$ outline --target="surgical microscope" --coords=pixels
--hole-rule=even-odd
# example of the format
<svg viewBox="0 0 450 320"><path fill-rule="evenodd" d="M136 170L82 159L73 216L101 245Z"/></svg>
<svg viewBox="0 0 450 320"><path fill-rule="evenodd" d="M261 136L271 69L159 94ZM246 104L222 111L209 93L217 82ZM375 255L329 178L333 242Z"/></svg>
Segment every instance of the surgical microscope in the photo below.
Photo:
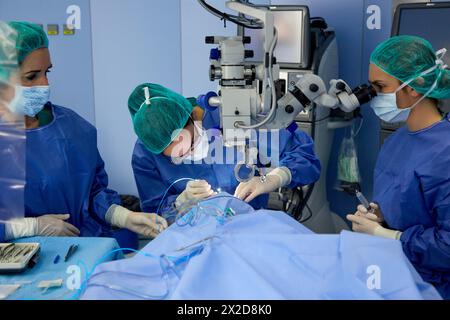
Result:
<svg viewBox="0 0 450 320"><path fill-rule="evenodd" d="M256 65L245 61L254 56L254 52L246 49L245 45L251 43L251 38L243 36L230 37L212 36L206 37L206 43L218 46L211 50L210 59L211 63L210 72L210 81L219 80L219 94L213 92L200 96L198 100L201 106L209 109L220 108L221 120L221 127L223 131L224 144L228 147L237 147L240 152L245 155L244 160L236 166L235 173L238 181L243 182L250 180L258 170L262 179L264 179L264 171L256 166L257 152L255 148L256 142L252 140L251 130L270 130L287 129L291 131L297 130L295 119L303 111L318 105L332 109L340 109L345 112L351 112L368 102L376 95L376 91L370 85L362 85L353 90L349 86L344 80L332 80L328 91L324 82L319 76L312 74L306 74L294 84L290 84L286 94L279 90L277 83L280 78L280 69L276 62L274 51L277 44L278 36L274 23L274 15L269 9L258 7L246 2L236 0L225 3L228 8L239 13L239 17L226 14L212 13L249 28L262 29L264 34L264 62ZM251 173L242 178L239 173L243 166L249 168ZM198 0L209 12L211 8L205 1Z"/></svg>

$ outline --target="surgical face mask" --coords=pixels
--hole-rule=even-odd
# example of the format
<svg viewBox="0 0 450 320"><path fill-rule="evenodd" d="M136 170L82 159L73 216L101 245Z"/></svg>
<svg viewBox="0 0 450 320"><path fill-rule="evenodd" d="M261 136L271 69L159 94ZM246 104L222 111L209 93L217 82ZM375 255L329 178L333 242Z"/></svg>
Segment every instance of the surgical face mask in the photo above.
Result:
<svg viewBox="0 0 450 320"><path fill-rule="evenodd" d="M200 161L206 158L207 158L209 150L209 140L206 131L202 130L201 131L201 135L198 142L194 144L195 147L185 159L188 160L196 162L196 161Z"/></svg>
<svg viewBox="0 0 450 320"><path fill-rule="evenodd" d="M196 136L192 142L191 150L181 157L172 157L173 164L180 164L184 161L188 161L195 162L200 161L208 157L209 149L209 139L206 131L202 129L200 125L193 121L194 125L194 132L195 136Z"/></svg>
<svg viewBox="0 0 450 320"><path fill-rule="evenodd" d="M394 123L405 122L409 117L411 111L413 107L404 109L399 109L397 106L397 98L396 94L398 90L393 93L384 94L380 93L371 101L371 106L377 116L382 120L388 123Z"/></svg>
<svg viewBox="0 0 450 320"><path fill-rule="evenodd" d="M50 96L50 86L43 86L25 87L17 86L22 93L22 97L18 104L16 108L18 113L31 117L34 117L42 110L49 100Z"/></svg>
<svg viewBox="0 0 450 320"><path fill-rule="evenodd" d="M421 102L431 94L438 84L440 77L439 75L433 85L427 93L425 94L415 103L411 107L402 109L398 108L397 103L397 93L404 88L417 79L432 72L439 67L442 70L448 67L443 63L442 59L446 52L446 49L442 49L437 52L436 55L438 59L435 66L423 72L418 76L409 80L401 85L395 92L386 94L380 93L371 101L371 107L380 119L388 123L395 123L406 122L412 110Z"/></svg>

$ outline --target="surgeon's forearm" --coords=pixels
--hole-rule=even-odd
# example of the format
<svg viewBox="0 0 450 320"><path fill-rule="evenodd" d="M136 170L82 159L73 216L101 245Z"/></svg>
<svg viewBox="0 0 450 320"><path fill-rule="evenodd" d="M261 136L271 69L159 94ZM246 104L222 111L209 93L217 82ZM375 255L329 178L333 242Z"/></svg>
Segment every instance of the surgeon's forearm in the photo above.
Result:
<svg viewBox="0 0 450 320"><path fill-rule="evenodd" d="M284 166L290 170L292 178L291 182L289 186L291 188L302 186L310 185L318 181L320 177L321 168L319 162L315 162L304 158L288 161L281 161L280 166ZM291 163L295 161L295 164Z"/></svg>
<svg viewBox="0 0 450 320"><path fill-rule="evenodd" d="M402 236L402 232L395 230L387 229L381 226L380 226L375 229L374 234L376 236L382 237L395 240L400 240L401 236Z"/></svg>
<svg viewBox="0 0 450 320"><path fill-rule="evenodd" d="M285 167L280 167L271 171L268 175L269 176L275 176L279 179L280 183L280 187L284 187L290 185L292 181L292 174L289 168Z"/></svg>
<svg viewBox="0 0 450 320"><path fill-rule="evenodd" d="M106 214L105 219L109 224L115 227L121 228L125 228L126 226L126 222L130 212L129 210L121 206L113 204L109 209Z"/></svg>
<svg viewBox="0 0 450 320"><path fill-rule="evenodd" d="M107 213L111 206L116 205L121 205L122 203L121 199L117 192L114 191L107 188L102 187L97 184L94 189L96 194L91 201L89 211L90 215L98 218L105 226L109 224L106 218Z"/></svg>
<svg viewBox="0 0 450 320"><path fill-rule="evenodd" d="M406 255L412 263L419 265L424 268L428 268L436 271L445 272L449 272L450 268L450 231L442 228L434 227L426 229L422 226L413 226L402 233L401 240L404 251Z"/></svg>
<svg viewBox="0 0 450 320"><path fill-rule="evenodd" d="M35 236L37 233L37 220L34 218L24 218L22 219L16 219L8 221L5 225L5 241L8 241L16 239Z"/></svg>

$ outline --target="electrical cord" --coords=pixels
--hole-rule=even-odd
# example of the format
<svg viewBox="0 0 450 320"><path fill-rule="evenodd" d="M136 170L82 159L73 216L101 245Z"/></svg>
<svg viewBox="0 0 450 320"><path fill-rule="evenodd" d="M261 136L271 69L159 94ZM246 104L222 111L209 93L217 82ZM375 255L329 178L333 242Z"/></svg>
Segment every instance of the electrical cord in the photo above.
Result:
<svg viewBox="0 0 450 320"><path fill-rule="evenodd" d="M173 218L178 226L183 227L188 225L195 226L202 216L211 216L216 218L219 224L223 224L234 217L236 213L230 208L226 208L224 209L214 204L208 203L210 201L222 198L227 198L239 201L246 204L249 208L253 208L250 205L242 200L230 195L223 194L215 196L196 202L187 202L178 208L174 206L163 214L164 218L170 222Z"/></svg>
<svg viewBox="0 0 450 320"><path fill-rule="evenodd" d="M157 210L156 214L159 215L162 205L169 191L173 186L179 182L184 181L195 181L194 179L190 178L181 178L172 183L166 190L161 200Z"/></svg>
<svg viewBox="0 0 450 320"><path fill-rule="evenodd" d="M276 28L274 30L274 38L272 42L270 47L269 58L269 62L267 65L265 72L268 76L269 82L268 86L271 90L271 94L272 98L270 111L266 118L260 122L254 125L246 126L238 124L237 128L244 129L255 129L259 128L263 126L273 119L274 116L277 109L277 102L276 88L274 79L273 74L273 58L274 52L278 39L278 32Z"/></svg>
<svg viewBox="0 0 450 320"><path fill-rule="evenodd" d="M86 277L77 293L68 300L76 299L80 297L87 287L102 287L113 291L120 292L144 299L149 300L161 300L166 299L170 292L169 282L169 270L173 271L179 278L179 274L175 268L182 263L187 263L194 257L201 253L201 250L191 250L188 255L174 256L169 256L165 255L159 256L128 248L121 249L117 249L110 252L100 259L88 273L86 266ZM161 271L153 275L148 275L136 274L124 271L110 271L106 270L93 274L97 267L99 265L104 262L109 255L119 252L126 252L134 252L141 256L159 261L161 269ZM154 278L158 280L163 280L165 285L165 290L159 294L152 295L117 285L111 284L109 276L107 283L97 283L92 280L106 274L117 274L126 275L140 279L147 278ZM190 246L175 251L177 252L183 251L193 246L191 244ZM204 242L212 237L210 237L198 243Z"/></svg>
<svg viewBox="0 0 450 320"><path fill-rule="evenodd" d="M198 0L199 4L209 12L215 16L219 18L224 21L229 21L238 25L239 26L244 27L250 29L263 29L263 22L258 19L250 19L244 16L238 16L226 13L221 11L210 5L204 0ZM245 4L251 6L255 6L252 4L247 2L237 1Z"/></svg>
<svg viewBox="0 0 450 320"><path fill-rule="evenodd" d="M298 222L302 224L305 223L310 220L313 216L313 213L311 209L307 203L305 206L308 209L309 215L308 217L302 220L298 220L300 221Z"/></svg>

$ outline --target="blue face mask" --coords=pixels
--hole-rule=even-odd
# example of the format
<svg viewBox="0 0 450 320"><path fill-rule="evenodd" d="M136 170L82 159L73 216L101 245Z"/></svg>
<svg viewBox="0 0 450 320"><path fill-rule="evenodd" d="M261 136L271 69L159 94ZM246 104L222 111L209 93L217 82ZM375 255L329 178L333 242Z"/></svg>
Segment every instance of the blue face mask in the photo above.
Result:
<svg viewBox="0 0 450 320"><path fill-rule="evenodd" d="M371 106L374 111L379 118L384 121L388 123L395 123L406 122L409 117L410 113L414 106L410 108L402 109L397 108L397 98L396 94L398 91L394 93L390 93L386 94L379 93L371 102Z"/></svg>
<svg viewBox="0 0 450 320"><path fill-rule="evenodd" d="M42 86L26 87L18 86L18 91L22 93L21 98L18 103L16 107L18 113L31 117L34 117L42 110L49 100L50 96L50 86Z"/></svg>

